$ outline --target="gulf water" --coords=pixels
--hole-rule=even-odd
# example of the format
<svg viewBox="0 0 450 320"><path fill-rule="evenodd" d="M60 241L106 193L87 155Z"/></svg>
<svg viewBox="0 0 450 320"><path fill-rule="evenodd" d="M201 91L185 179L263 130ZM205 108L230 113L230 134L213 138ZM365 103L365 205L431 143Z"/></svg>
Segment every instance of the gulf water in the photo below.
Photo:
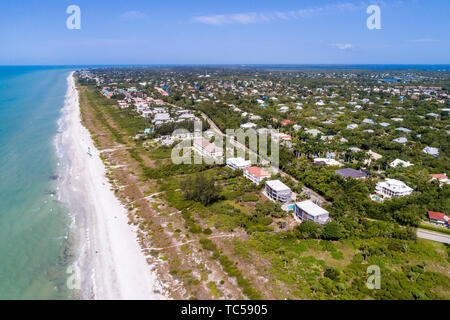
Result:
<svg viewBox="0 0 450 320"><path fill-rule="evenodd" d="M56 200L55 194L58 183L58 158L55 153L54 140L58 130L57 120L60 116L60 111L63 106L67 87L67 78L71 70L63 68L28 67L0 67L0 299L68 299L73 297L73 293L66 285L69 276L66 271L72 260L70 246L69 227L71 221L66 208Z"/></svg>

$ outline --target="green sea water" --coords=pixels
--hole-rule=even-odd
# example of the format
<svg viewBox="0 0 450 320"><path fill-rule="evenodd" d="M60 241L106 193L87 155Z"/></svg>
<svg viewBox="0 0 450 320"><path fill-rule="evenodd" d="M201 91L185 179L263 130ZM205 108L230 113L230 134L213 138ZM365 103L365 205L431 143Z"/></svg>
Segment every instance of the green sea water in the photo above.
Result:
<svg viewBox="0 0 450 320"><path fill-rule="evenodd" d="M66 271L72 260L69 232L71 221L68 211L57 199L56 193L58 182L58 158L55 153L54 139L58 131L57 121L60 116L60 111L63 106L67 87L67 80L70 70L62 68L30 67L0 67L0 299L70 299L73 294L67 287L66 283L69 276Z"/></svg>

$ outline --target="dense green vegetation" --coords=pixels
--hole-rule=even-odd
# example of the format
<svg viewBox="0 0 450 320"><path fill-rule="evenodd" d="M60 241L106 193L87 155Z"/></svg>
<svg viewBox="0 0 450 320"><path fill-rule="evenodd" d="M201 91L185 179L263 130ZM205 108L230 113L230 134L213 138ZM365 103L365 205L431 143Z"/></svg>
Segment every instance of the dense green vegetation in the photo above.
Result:
<svg viewBox="0 0 450 320"><path fill-rule="evenodd" d="M440 299L449 297L442 294L450 284L450 279L442 274L432 270L438 270L437 265L446 265L449 261L449 248L441 244L420 240L416 242L396 239L387 240L382 237L373 237L369 239L354 239L338 242L311 240L296 241L295 232L279 234L256 233L252 236L252 240L244 244L246 250L259 252L271 260L271 267L270 272L279 280L288 286L290 296L300 298L325 299L365 299L369 297L375 299ZM365 285L368 278L367 268L371 265L378 265L381 270L381 288L377 290L371 290Z"/></svg>
<svg viewBox="0 0 450 320"><path fill-rule="evenodd" d="M393 90L404 91L410 83L393 85L380 83L381 73L368 71L294 71L278 70L214 69L211 78L200 78L198 67L174 69L167 68L102 69L95 71L120 88L136 87L144 94L190 110L198 116L201 111L213 120L222 131L239 128L242 123L253 122L260 128L275 128L292 136L291 141L282 143L280 150L280 168L297 181L281 175L275 176L300 194L304 186L316 192L330 203L322 205L330 212L332 221L322 226L306 220L288 232L284 230L286 214L277 203L265 201L261 193L262 185L256 186L244 178L239 170L233 171L219 165L177 165L170 162L171 148L151 142L153 138L171 134L177 127L193 131L193 121L168 123L155 128L154 132L139 139L129 153L142 167L144 181L155 180L170 206L180 211L188 237L204 237L199 241L203 249L211 252L210 258L219 263L228 276L235 278L244 295L253 299L262 298L267 287L276 298L305 299L448 299L450 250L448 245L417 239L415 228L419 226L435 231L440 229L422 223L428 211L450 212L450 185L430 181L430 174L450 172L449 150L450 144L448 102L438 101L449 87L448 73L424 72L413 73L414 85L443 86L441 93L404 94L403 98ZM101 89L90 84L88 88L99 121L120 143L124 138L105 120L105 114L130 136L140 133L152 124L131 109L121 110L115 106L115 100L108 100L93 91ZM369 195L373 193L377 182L387 177L401 180L415 190L411 196L377 202L370 200ZM368 170L370 176L365 179L343 178L335 174L336 167L313 165L313 158L331 155L349 168ZM233 233L250 237L246 241L233 240L234 255L224 255L220 242L206 238L216 232ZM381 289L371 291L366 284L368 277L367 268L374 265L381 269ZM253 267L268 280L268 284L252 284L241 261ZM161 97L153 87L162 83L170 83L172 95ZM391 168L390 163L396 159L411 161L414 165L408 168ZM422 151L425 146L437 147L440 153L439 157L430 156ZM380 153L382 158L367 163L369 150ZM155 162L151 166L143 164L142 152ZM214 282L207 285L216 298L219 294ZM409 141L404 144L391 142L398 137L406 137ZM321 131L316 137L306 131L312 128ZM348 129L347 124L358 124L358 129ZM404 71L391 72L398 76L406 76ZM281 120L291 120L292 124L282 125ZM374 120L373 124L363 121L369 118ZM203 130L210 126L203 120ZM144 81L154 85L141 86ZM389 125L381 127L383 121Z"/></svg>

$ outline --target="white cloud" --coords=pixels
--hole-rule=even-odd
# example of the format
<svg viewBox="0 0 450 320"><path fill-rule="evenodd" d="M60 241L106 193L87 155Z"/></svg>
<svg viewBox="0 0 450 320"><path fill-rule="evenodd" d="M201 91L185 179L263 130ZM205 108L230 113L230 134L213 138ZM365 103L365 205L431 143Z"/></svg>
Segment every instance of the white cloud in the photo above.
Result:
<svg viewBox="0 0 450 320"><path fill-rule="evenodd" d="M241 24L249 24L267 21L269 19L262 14L254 13L237 13L239 14L225 15L220 15L200 16L192 18L196 22L207 24L216 25L220 25L236 23Z"/></svg>
<svg viewBox="0 0 450 320"><path fill-rule="evenodd" d="M219 26L227 24L249 24L262 23L280 20L286 21L299 19L319 14L340 12L345 11L349 11L364 8L364 4L344 3L339 3L322 7L317 7L302 9L281 12L279 11L268 13L259 13L255 12L230 14L222 14L199 16L197 16L191 19L195 22Z"/></svg>
<svg viewBox="0 0 450 320"><path fill-rule="evenodd" d="M124 13L120 16L120 19L123 21L129 21L138 20L144 18L145 16L146 15L141 12L136 10L137 11L128 11Z"/></svg>
<svg viewBox="0 0 450 320"><path fill-rule="evenodd" d="M354 48L354 45L353 44L349 44L335 43L336 44L331 44L329 45L337 48L341 50L345 50Z"/></svg>

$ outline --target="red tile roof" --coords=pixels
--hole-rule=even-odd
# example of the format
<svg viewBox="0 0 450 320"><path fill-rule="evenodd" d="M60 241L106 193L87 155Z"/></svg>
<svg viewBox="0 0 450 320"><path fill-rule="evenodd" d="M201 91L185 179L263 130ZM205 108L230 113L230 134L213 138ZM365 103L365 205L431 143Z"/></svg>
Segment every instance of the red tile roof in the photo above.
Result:
<svg viewBox="0 0 450 320"><path fill-rule="evenodd" d="M439 212L428 211L428 216L430 219L439 220L447 222L450 220L450 218L443 213Z"/></svg>
<svg viewBox="0 0 450 320"><path fill-rule="evenodd" d="M269 176L271 175L262 169L258 167L254 166L244 169L254 176L258 178L263 177Z"/></svg>
<svg viewBox="0 0 450 320"><path fill-rule="evenodd" d="M431 174L432 179L433 178L440 179L445 179L448 177L444 174Z"/></svg>

